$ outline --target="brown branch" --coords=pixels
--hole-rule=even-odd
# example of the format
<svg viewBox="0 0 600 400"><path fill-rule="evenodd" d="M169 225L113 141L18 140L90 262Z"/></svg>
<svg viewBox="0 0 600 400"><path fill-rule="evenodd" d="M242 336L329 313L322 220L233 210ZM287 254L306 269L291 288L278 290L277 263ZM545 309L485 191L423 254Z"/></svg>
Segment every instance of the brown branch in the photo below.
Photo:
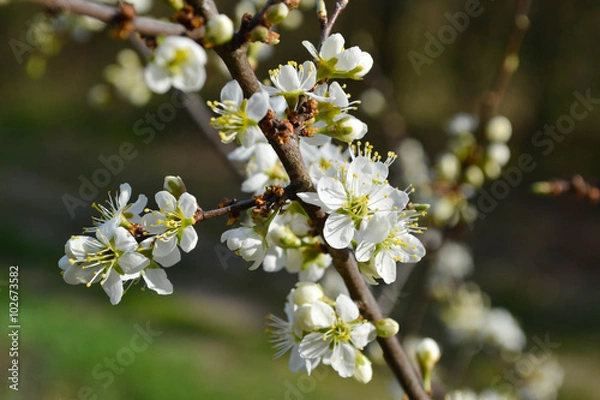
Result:
<svg viewBox="0 0 600 400"><path fill-rule="evenodd" d="M477 138L481 139L483 137L487 123L497 112L506 90L511 80L519 65L519 52L525 35L530 25L530 19L528 15L532 4L532 0L517 0L515 11L512 31L509 36L501 62L492 86L489 91L485 94L480 107L479 116L479 125L475 134Z"/></svg>
<svg viewBox="0 0 600 400"><path fill-rule="evenodd" d="M221 216L226 215L233 213L238 213L245 210L249 209L257 205L257 198L252 198L239 201L235 200L232 200L231 204L211 210L205 211L201 209L197 211L195 216L196 222L202 221Z"/></svg>
<svg viewBox="0 0 600 400"><path fill-rule="evenodd" d="M594 204L600 203L600 188L587 182L581 175L575 175L569 180L554 179L546 182L538 182L533 185L533 191L538 194L554 196L567 195L575 195L589 201Z"/></svg>
<svg viewBox="0 0 600 400"><path fill-rule="evenodd" d="M114 22L116 17L120 16L120 12L117 7L85 0L26 0L28 1L38 3L43 5L50 9L62 10L94 18L99 20L108 24ZM137 16L130 21L133 23L132 29L142 34L150 36L166 35L173 36L184 35L194 39L200 39L204 34L204 28L200 28L193 31L189 31L181 25L157 20L153 18Z"/></svg>
<svg viewBox="0 0 600 400"><path fill-rule="evenodd" d="M333 260L333 265L340 274L349 290L352 297L358 304L364 317L373 322L383 319L384 317L374 297L359 271L353 252L347 249L335 249L327 245L327 249ZM397 338L378 338L387 363L406 392L411 399L429 399L422 386L412 366L408 360ZM314 187L300 153L298 137L294 135L289 141L278 141L272 136L268 137L270 143L273 147L283 164L291 180L291 185L296 192L315 191ZM246 97L260 91L259 82L247 59L245 49L245 43L238 40L233 40L227 44L215 49L222 58L232 75L240 84ZM201 12L206 14L202 15L208 20L217 12L216 6L212 0L194 0L189 2ZM309 216L321 233L326 217L323 211L313 206L303 204Z"/></svg>

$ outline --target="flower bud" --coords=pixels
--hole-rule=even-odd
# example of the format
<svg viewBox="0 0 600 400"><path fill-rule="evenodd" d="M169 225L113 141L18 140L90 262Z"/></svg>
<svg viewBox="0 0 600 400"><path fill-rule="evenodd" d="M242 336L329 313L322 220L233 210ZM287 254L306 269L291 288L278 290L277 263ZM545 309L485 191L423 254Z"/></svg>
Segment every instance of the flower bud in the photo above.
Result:
<svg viewBox="0 0 600 400"><path fill-rule="evenodd" d="M372 370L371 361L359 351L356 351L355 369L353 377L359 382L365 384L371 381L373 372Z"/></svg>
<svg viewBox="0 0 600 400"><path fill-rule="evenodd" d="M283 3L280 3L273 5L267 9L265 16L265 20L268 25L275 25L280 23L288 16L289 10L287 6Z"/></svg>
<svg viewBox="0 0 600 400"><path fill-rule="evenodd" d="M450 153L445 153L440 156L438 163L439 171L442 177L449 180L453 180L457 179L460 172L460 162L454 154Z"/></svg>
<svg viewBox="0 0 600 400"><path fill-rule="evenodd" d="M170 193L177 199L184 193L187 191L184 183L181 177L177 176L172 176L170 175L165 177L163 187L166 191Z"/></svg>
<svg viewBox="0 0 600 400"><path fill-rule="evenodd" d="M466 182L476 187L481 187L485 181L485 177L482 171L479 167L475 165L470 165L465 171L465 178Z"/></svg>
<svg viewBox="0 0 600 400"><path fill-rule="evenodd" d="M322 133L344 142L349 143L362 138L366 134L368 129L367 125L355 117L348 116L336 121L324 130Z"/></svg>
<svg viewBox="0 0 600 400"><path fill-rule="evenodd" d="M439 347L436 341L430 338L425 338L419 342L416 349L417 357L420 365L425 369L432 369L441 357L441 352Z"/></svg>
<svg viewBox="0 0 600 400"><path fill-rule="evenodd" d="M218 46L226 43L230 41L233 36L234 30L233 23L229 17L224 14L218 14L209 20L206 24L206 29L204 38L205 42L210 44L214 46Z"/></svg>
<svg viewBox="0 0 600 400"><path fill-rule="evenodd" d="M510 121L506 117L502 116L494 116L488 123L486 129L486 137L491 141L503 142L507 142L510 138L512 134L512 126Z"/></svg>
<svg viewBox="0 0 600 400"><path fill-rule="evenodd" d="M423 376L424 388L429 395L432 391L431 386L431 375L436 363L440 360L441 354L439 346L433 339L425 338L417 345L416 353L420 368Z"/></svg>
<svg viewBox="0 0 600 400"><path fill-rule="evenodd" d="M166 5L171 7L176 10L179 10L184 7L185 4L183 0L163 0L163 4L164 2Z"/></svg>
<svg viewBox="0 0 600 400"><path fill-rule="evenodd" d="M306 303L297 308L294 312L293 323L296 328L306 332L312 332L312 331L329 327L335 322L335 312L331 307L320 301L316 301L311 304Z"/></svg>
<svg viewBox="0 0 600 400"><path fill-rule="evenodd" d="M269 39L269 29L262 25L260 25L256 27L250 32L250 41L253 42L267 42Z"/></svg>
<svg viewBox="0 0 600 400"><path fill-rule="evenodd" d="M501 166L503 166L507 164L510 158L510 150L506 144L502 143L492 143L487 147L487 151L486 151L488 158L496 162Z"/></svg>
<svg viewBox="0 0 600 400"><path fill-rule="evenodd" d="M495 179L499 178L502 172L502 168L500 164L499 164L495 161L491 159L489 159L485 161L484 168L485 175L490 179Z"/></svg>
<svg viewBox="0 0 600 400"><path fill-rule="evenodd" d="M270 231L269 236L273 241L277 245L283 248L297 248L301 246L302 242L293 232L287 225L274 225Z"/></svg>
<svg viewBox="0 0 600 400"><path fill-rule="evenodd" d="M377 321L374 324L377 330L377 336L381 337L386 338L394 336L398 333L399 329L399 324L394 320L390 318L385 318L385 319Z"/></svg>
<svg viewBox="0 0 600 400"><path fill-rule="evenodd" d="M304 304L311 304L320 299L324 296L323 290L320 285L314 283L308 282L299 282L296 284L296 288L293 292L292 297L294 304L300 306Z"/></svg>

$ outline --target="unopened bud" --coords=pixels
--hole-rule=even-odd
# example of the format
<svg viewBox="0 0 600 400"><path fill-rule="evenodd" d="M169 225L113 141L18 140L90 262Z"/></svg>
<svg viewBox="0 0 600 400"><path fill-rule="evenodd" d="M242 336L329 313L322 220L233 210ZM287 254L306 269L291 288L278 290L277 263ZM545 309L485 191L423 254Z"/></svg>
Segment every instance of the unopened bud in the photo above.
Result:
<svg viewBox="0 0 600 400"><path fill-rule="evenodd" d="M270 237L276 245L285 248L296 248L300 247L302 243L300 239L296 236L288 226L284 225L278 225L273 227L269 233Z"/></svg>
<svg viewBox="0 0 600 400"><path fill-rule="evenodd" d="M374 324L376 328L377 332L377 336L381 337L386 338L394 336L398 333L399 329L399 324L394 320L390 318L385 318L385 319L377 321Z"/></svg>
<svg viewBox="0 0 600 400"><path fill-rule="evenodd" d="M165 177L164 181L163 188L170 193L177 199L184 193L187 191L184 183L181 177L177 176L172 176L170 175Z"/></svg>
<svg viewBox="0 0 600 400"><path fill-rule="evenodd" d="M256 27L250 32L250 41L253 42L267 42L269 39L269 29L264 26L260 25Z"/></svg>
<svg viewBox="0 0 600 400"><path fill-rule="evenodd" d="M427 393L431 394L431 377L434 367L441 357L440 349L437 343L433 339L425 338L417 345L416 354L423 377L424 387Z"/></svg>
<svg viewBox="0 0 600 400"><path fill-rule="evenodd" d="M430 338L426 338L421 340L417 346L416 353L417 351L417 358L419 362L424 368L428 369L432 369L441 357L441 352L439 346L436 341Z"/></svg>
<svg viewBox="0 0 600 400"><path fill-rule="evenodd" d="M505 166L510 159L510 150L505 143L501 143L495 142L497 143L492 143L488 146L486 151L488 158L492 159L501 166Z"/></svg>
<svg viewBox="0 0 600 400"><path fill-rule="evenodd" d="M306 282L299 282L296 284L296 288L293 292L292 297L293 303L299 306L305 304L311 304L320 299L324 296L323 290L320 285L314 283Z"/></svg>
<svg viewBox="0 0 600 400"><path fill-rule="evenodd" d="M503 142L507 142L510 138L512 134L512 126L510 120L503 116L494 116L488 123L486 129L486 137L491 141Z"/></svg>
<svg viewBox="0 0 600 400"><path fill-rule="evenodd" d="M460 172L461 167L460 162L454 154L450 153L443 153L440 157L438 161L438 166L439 172L444 179L453 180L457 179Z"/></svg>
<svg viewBox="0 0 600 400"><path fill-rule="evenodd" d="M410 203L407 208L411 210L414 210L418 212L422 212L426 211L431 207L429 204L411 203Z"/></svg>
<svg viewBox="0 0 600 400"><path fill-rule="evenodd" d="M206 29L204 38L206 42L214 46L218 46L223 44L229 42L233 36L234 30L233 22L227 15L223 14L218 14L209 20L206 24Z"/></svg>
<svg viewBox="0 0 600 400"><path fill-rule="evenodd" d="M265 20L268 25L275 25L280 23L288 16L289 10L286 5L282 3L277 4L273 5L267 9L265 16Z"/></svg>
<svg viewBox="0 0 600 400"><path fill-rule="evenodd" d="M164 3L168 6L174 8L175 10L179 10L185 6L185 4L183 0L163 0L163 4Z"/></svg>
<svg viewBox="0 0 600 400"><path fill-rule="evenodd" d="M476 187L481 187L485 181L485 176L482 171L479 167L475 165L470 165L465 171L465 178L466 182Z"/></svg>
<svg viewBox="0 0 600 400"><path fill-rule="evenodd" d="M359 382L365 384L371 381L373 372L372 370L371 361L365 356L360 352L356 351L355 369L353 377Z"/></svg>

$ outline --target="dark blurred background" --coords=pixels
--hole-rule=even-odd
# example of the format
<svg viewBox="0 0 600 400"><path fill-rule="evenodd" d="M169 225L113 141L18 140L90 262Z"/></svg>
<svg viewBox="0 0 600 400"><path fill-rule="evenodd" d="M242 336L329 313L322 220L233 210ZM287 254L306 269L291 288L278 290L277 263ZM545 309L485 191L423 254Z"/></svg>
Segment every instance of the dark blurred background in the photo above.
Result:
<svg viewBox="0 0 600 400"><path fill-rule="evenodd" d="M135 124L170 100L170 95L155 95L148 104L137 108L118 98L101 108L89 105L88 89L103 80L103 67L114 62L116 52L131 44L110 39L104 30L85 43L65 42L60 54L48 58L45 74L35 80L28 75L27 60L36 51L27 53L20 64L10 45L12 39L23 41L32 17L41 7L24 3L0 7L0 105L1 259L4 272L11 264L20 266L21 392L12 398L68 399L85 398L86 386L101 399L226 398L283 398L301 378L287 370L287 356L272 362L263 319L267 313L283 314L283 301L295 278L284 273L269 275L261 271L249 272L245 262L231 258L219 241L225 220L212 220L198 226L199 247L167 272L176 289L168 298L133 287L118 306L111 306L101 288L70 287L63 282L57 265L67 238L89 224L91 208L77 207L73 219L62 202L65 194L77 196L81 175L88 178L102 165L97 158L116 154L124 140L133 143L137 154L94 198L100 202L123 181L131 183L135 195L145 193L154 205L153 194L161 188L165 174L181 175L203 208L213 208L224 196L242 198L238 179L183 109L147 144L135 132ZM566 373L559 399L593 399L599 391L600 353L597 343L600 331L598 283L600 207L572 197L550 198L533 196L530 183L555 177L567 178L578 172L595 184L600 174L600 104L546 157L532 145L531 135L569 111L576 90L600 99L600 55L596 41L600 36L600 5L595 1L552 1L534 1L531 28L522 45L520 65L499 110L513 122L512 163L523 153L531 154L538 164L484 220L478 220L467 240L474 251L476 270L474 278L491 297L494 305L508 308L518 318L529 339L547 334L561 346L555 351ZM374 117L358 113L369 126L369 140L380 148L393 147L405 135L421 140L432 158L444 147L447 136L441 127L457 112L477 113L479 100L494 78L512 22L514 2L481 1L485 12L470 21L468 29L417 75L407 55L412 50L423 53L427 32L434 33L447 22L443 14L464 10L463 1L352 1L334 29L374 56L376 67L364 82L348 85L355 98L369 86L380 89L396 111ZM282 39L271 58L259 65L259 74L291 59L302 61L309 57L299 41L316 41L319 27L312 11L308 11L299 30L282 30ZM391 378L383 368L377 368L375 381L367 386L330 376L305 398L358 398L363 395L393 396L387 389ZM95 377L96 366L126 348L138 325L149 323L162 334L110 381ZM226 79L214 62L208 69L209 80L200 95L215 100ZM476 388L486 385L486 377L463 381ZM7 272L3 273L2 303L5 308ZM2 352L9 347L6 335L1 336ZM156 4L155 12L165 16L166 7ZM231 2L218 2L225 11L232 10ZM6 371L5 355L0 360L0 370ZM425 333L433 337L442 334L433 330Z"/></svg>

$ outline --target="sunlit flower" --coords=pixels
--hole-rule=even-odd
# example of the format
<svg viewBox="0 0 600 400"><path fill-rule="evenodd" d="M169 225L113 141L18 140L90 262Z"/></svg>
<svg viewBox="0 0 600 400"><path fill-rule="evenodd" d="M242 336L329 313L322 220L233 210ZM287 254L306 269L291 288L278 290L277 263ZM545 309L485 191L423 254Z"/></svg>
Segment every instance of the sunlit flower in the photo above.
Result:
<svg viewBox="0 0 600 400"><path fill-rule="evenodd" d="M307 61L300 65L294 62L289 62L288 64L281 66L277 69L269 71L270 77L274 87L265 87L271 96L283 96L286 100L289 107L293 109L297 106L299 97L302 95L312 96L310 92L316 84L316 67L312 62Z"/></svg>
<svg viewBox="0 0 600 400"><path fill-rule="evenodd" d="M406 193L390 186L386 180L389 172L388 168L395 158L393 154L388 154L387 160L383 162L378 154L372 152L372 147L367 144L363 154L360 150L348 167L342 165L336 177L323 177L317 182L317 193L306 192L297 194L303 201L320 207L329 215L326 221L323 232L325 240L333 247L339 249L346 248L353 239L355 232L360 232L363 238L374 243L384 240L388 235L390 227L388 219L391 215L401 211L409 201Z"/></svg>
<svg viewBox="0 0 600 400"><path fill-rule="evenodd" d="M226 242L229 249L236 252L239 255L245 260L253 262L253 264L250 268L250 270L254 270L258 268L265 258L266 248L264 237L262 236L253 229L248 227L241 227L229 230L228 230L223 233L221 237L221 242Z"/></svg>
<svg viewBox="0 0 600 400"><path fill-rule="evenodd" d="M306 371L309 375L320 363L320 358L307 359L300 356L299 350L300 338L295 334L293 322L294 318L294 311L299 307L289 300L294 292L292 289L285 306L286 321L272 314L268 316L268 323L269 327L266 332L270 334L270 339L276 351L275 358L280 357L287 352L290 351L289 367L292 372Z"/></svg>
<svg viewBox="0 0 600 400"><path fill-rule="evenodd" d="M289 181L288 176L276 153L269 144L260 142L253 147L253 153L246 167L246 170L248 178L242 183L242 191L250 193L262 193L267 185L278 185L285 186Z"/></svg>
<svg viewBox="0 0 600 400"><path fill-rule="evenodd" d="M152 235L157 235L147 240L154 241L152 253L154 260L165 267L169 267L180 261L181 257L177 244L187 253L196 247L198 236L193 226L195 222L194 217L198 207L196 199L194 196L186 192L181 195L178 200L170 193L164 190L159 192L155 195L155 199L160 211L153 211L145 215L142 219L142 225L147 232Z"/></svg>
<svg viewBox="0 0 600 400"><path fill-rule="evenodd" d="M147 198L144 194L139 195L137 200L134 204L129 204L132 192L131 186L128 183L120 184L120 190L113 196L109 195L106 206L101 204L94 203L93 207L100 213L100 217L92 217L94 227L84 229L85 232L96 232L96 228L108 223L112 224L114 229L120 225L128 225L131 223L140 223L141 219L139 215L144 209L147 203Z"/></svg>
<svg viewBox="0 0 600 400"><path fill-rule="evenodd" d="M317 51L313 44L307 41L302 42L304 46L319 63L317 79L319 81L326 78L340 78L361 79L369 72L373 65L373 60L370 54L361 50L356 46L346 49L344 48L345 40L341 34L337 33L330 36L324 41L320 51Z"/></svg>
<svg viewBox="0 0 600 400"><path fill-rule="evenodd" d="M258 122L265 116L269 108L269 98L268 94L261 92L253 94L249 99L244 99L242 90L239 84L236 80L232 80L225 85L221 92L221 102L208 102L208 106L216 113L222 115L217 118L211 118L211 125L219 130L219 134L223 143L230 143L237 137L238 142L245 147L250 147L263 135L258 126Z"/></svg>
<svg viewBox="0 0 600 400"><path fill-rule="evenodd" d="M383 278L384 282L388 284L396 281L396 263L401 262L405 263L418 262L425 254L425 248L419 240L411 233L421 233L422 231L416 222L420 213L412 210L406 210L398 214L385 221L390 222L390 227L388 235L383 241L374 243L368 240L361 240L356 249L356 257L359 262L367 262L374 257L374 266L377 274L373 274L375 278Z"/></svg>
<svg viewBox="0 0 600 400"><path fill-rule="evenodd" d="M162 41L155 51L153 57L145 69L145 77L148 87L153 91L157 93L164 93L168 91L171 86L185 92L190 92L200 90L204 84L206 77L205 66L207 59L205 50L199 45L191 39L185 37L175 36L169 36Z"/></svg>
<svg viewBox="0 0 600 400"><path fill-rule="evenodd" d="M350 377L354 375L356 366L356 350L361 350L376 337L376 329L370 322L360 319L359 311L355 303L346 295L340 293L335 302L335 310L330 306L319 301L313 303L312 308L320 304L322 309L319 313L319 317L312 316L312 321L320 321L315 328L321 330L309 333L303 337L299 347L301 357L309 359L322 358L324 363L331 364L332 368L342 377Z"/></svg>
<svg viewBox="0 0 600 400"><path fill-rule="evenodd" d="M64 272L64 280L70 284L85 284L89 287L94 283L99 282L109 297L113 305L119 303L123 294L123 277L136 275L150 264L150 260L137 250L139 246L134 237L123 227L113 228L110 224L106 224L96 230L96 238L85 236L74 236L66 243L65 250L66 255L60 259L59 266Z"/></svg>

